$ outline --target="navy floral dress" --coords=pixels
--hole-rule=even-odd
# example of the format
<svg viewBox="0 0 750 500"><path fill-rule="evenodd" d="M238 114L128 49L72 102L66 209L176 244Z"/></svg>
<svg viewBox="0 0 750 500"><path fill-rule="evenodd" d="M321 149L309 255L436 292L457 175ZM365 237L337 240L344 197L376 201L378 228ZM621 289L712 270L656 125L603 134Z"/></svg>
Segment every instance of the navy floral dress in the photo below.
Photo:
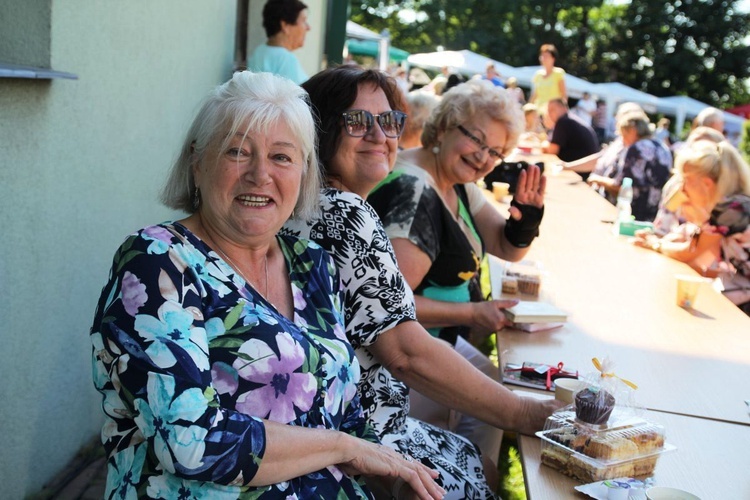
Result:
<svg viewBox="0 0 750 500"><path fill-rule="evenodd" d="M263 460L266 447L265 419L295 426L338 430L378 443L377 437L364 420L356 393L360 366L345 336L341 314L338 271L328 255L315 244L287 236L277 237L289 270L294 301L294 322L283 316L201 240L177 222L148 227L129 237L116 252L108 284L103 289L91 332L94 385L102 393L105 418L102 437L108 460L106 498L278 498L291 499L372 498L368 490L334 466L285 482L262 487L248 486Z"/></svg>

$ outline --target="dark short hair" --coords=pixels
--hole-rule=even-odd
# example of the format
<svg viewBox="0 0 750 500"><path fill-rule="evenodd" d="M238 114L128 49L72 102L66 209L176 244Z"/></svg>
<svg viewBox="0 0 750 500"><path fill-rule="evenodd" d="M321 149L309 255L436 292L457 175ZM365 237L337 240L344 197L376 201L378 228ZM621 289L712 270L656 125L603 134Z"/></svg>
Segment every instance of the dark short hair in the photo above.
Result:
<svg viewBox="0 0 750 500"><path fill-rule="evenodd" d="M558 58L558 52L554 44L544 44L540 47L539 54L539 55L544 54L542 53L547 52L552 55L555 60L559 59Z"/></svg>
<svg viewBox="0 0 750 500"><path fill-rule="evenodd" d="M318 155L324 174L328 176L328 168L331 160L337 153L343 131L342 122L342 113L349 109L357 98L360 85L370 85L383 91L392 109L406 112L407 106L402 93L399 89L395 80L384 72L372 69L364 69L356 65L347 64L321 71L302 84L303 88L308 92L318 127Z"/></svg>
<svg viewBox="0 0 750 500"><path fill-rule="evenodd" d="M265 29L267 37L275 36L281 29L282 20L288 24L295 24L299 16L300 12L308 8L306 4L298 0L269 0L265 5L263 9L263 25Z"/></svg>

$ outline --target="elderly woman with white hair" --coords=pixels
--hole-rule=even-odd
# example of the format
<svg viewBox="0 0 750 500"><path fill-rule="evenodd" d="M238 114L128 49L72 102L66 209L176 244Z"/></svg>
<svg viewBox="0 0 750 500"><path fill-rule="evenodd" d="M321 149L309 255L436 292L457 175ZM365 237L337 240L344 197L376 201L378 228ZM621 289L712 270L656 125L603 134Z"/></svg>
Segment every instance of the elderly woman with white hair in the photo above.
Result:
<svg viewBox="0 0 750 500"><path fill-rule="evenodd" d="M315 128L304 91L287 79L267 73L239 72L209 95L190 128L162 195L165 205L190 214L182 220L145 227L127 238L116 252L109 280L102 292L91 333L95 387L102 393L105 418L102 437L108 460L107 498L323 498L374 498L359 475L382 481L387 489L396 481L406 481L421 499L442 498L443 490L432 480L438 473L381 445L364 418L355 392L360 367L344 332L339 273L328 254L316 244L276 234L293 212L306 219L316 214L320 177L315 152Z"/></svg>

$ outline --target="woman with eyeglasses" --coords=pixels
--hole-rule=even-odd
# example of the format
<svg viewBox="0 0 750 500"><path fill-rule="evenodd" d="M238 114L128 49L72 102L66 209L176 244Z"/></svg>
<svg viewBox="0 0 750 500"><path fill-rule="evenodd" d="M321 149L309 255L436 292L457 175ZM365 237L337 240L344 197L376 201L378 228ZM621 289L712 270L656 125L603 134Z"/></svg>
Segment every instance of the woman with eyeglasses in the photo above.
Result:
<svg viewBox="0 0 750 500"><path fill-rule="evenodd" d="M390 242L376 213L364 199L377 183L384 179L395 162L399 139L404 127L404 104L393 79L378 71L351 66L343 66L322 71L302 85L309 94L319 126L318 154L329 186L321 193L322 217L310 223L294 219L286 224L283 232L314 240L332 255L342 275L346 333L355 349L362 371L358 389L364 412L383 443L411 456L440 472L439 482L446 491L446 498L494 498L494 492L485 475L497 472L485 469L476 445L452 433L408 417L409 387L413 387L443 404L475 416L497 427L511 429L527 434L542 429L545 419L560 404L520 397L478 371L445 343L431 336L416 320L413 294L398 268ZM390 492L380 493L404 499L410 488L397 486Z"/></svg>
<svg viewBox="0 0 750 500"><path fill-rule="evenodd" d="M414 292L418 319L435 336L453 345L457 352L493 379L499 378L498 368L468 340L478 341L508 324L503 310L516 302L484 300L479 284L480 263L487 252L509 261L518 261L527 253L542 220L545 182L538 167L533 165L521 172L516 192L510 208L511 217L506 221L487 200L475 182L490 172L515 145L525 124L520 106L510 93L481 80L473 80L456 87L445 94L425 125L422 136L423 147L400 151L394 171L369 195L368 200L380 217L394 248L399 265L407 282ZM468 415L458 415L416 396L412 405L413 415L456 431L476 442L495 461L503 434Z"/></svg>

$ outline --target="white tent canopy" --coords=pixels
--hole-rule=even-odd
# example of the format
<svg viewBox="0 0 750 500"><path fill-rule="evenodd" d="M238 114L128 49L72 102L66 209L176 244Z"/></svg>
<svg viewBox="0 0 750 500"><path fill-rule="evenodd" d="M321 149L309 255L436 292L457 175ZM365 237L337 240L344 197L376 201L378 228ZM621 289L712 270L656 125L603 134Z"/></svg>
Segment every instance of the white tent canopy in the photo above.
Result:
<svg viewBox="0 0 750 500"><path fill-rule="evenodd" d="M608 111L613 113L618 104L625 102L634 102L640 105L647 112L652 113L657 110L658 101L657 97L617 82L609 82L596 84L597 89L596 94L602 99L606 101Z"/></svg>
<svg viewBox="0 0 750 500"><path fill-rule="evenodd" d="M710 107L710 105L687 96L670 96L658 98L657 111L675 117L675 130L679 132L683 127L686 119L691 119L695 117L704 109ZM744 118L730 113L724 112L725 129L734 133L740 132L744 122Z"/></svg>
<svg viewBox="0 0 750 500"><path fill-rule="evenodd" d="M346 26L346 37L353 38L361 40L370 40L379 41L382 36L352 21L348 20Z"/></svg>
<svg viewBox="0 0 750 500"><path fill-rule="evenodd" d="M446 66L454 70L470 77L478 74L485 74L488 63L493 63L503 79L513 75L514 68L508 65L465 49L458 51L441 51L429 53L412 54L406 61L411 65L431 69L440 69Z"/></svg>

